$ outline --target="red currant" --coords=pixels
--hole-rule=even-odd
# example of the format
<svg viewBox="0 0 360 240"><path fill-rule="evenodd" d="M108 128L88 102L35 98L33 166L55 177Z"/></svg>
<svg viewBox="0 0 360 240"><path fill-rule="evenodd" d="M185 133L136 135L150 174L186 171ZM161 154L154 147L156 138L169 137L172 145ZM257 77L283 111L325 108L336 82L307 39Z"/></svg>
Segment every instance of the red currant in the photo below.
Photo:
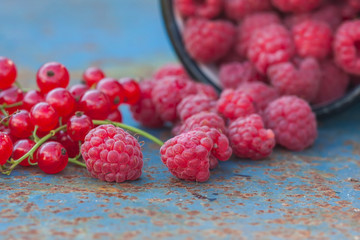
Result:
<svg viewBox="0 0 360 240"><path fill-rule="evenodd" d="M110 78L104 78L97 84L96 89L102 92L108 96L110 101L112 105L112 109L116 109L119 104L123 102L124 98L124 94L123 91L124 91L121 85L116 79Z"/></svg>
<svg viewBox="0 0 360 240"><path fill-rule="evenodd" d="M83 74L83 79L87 86L92 87L93 85L98 83L101 79L105 78L105 74L104 73L100 68L94 67L89 67Z"/></svg>
<svg viewBox="0 0 360 240"><path fill-rule="evenodd" d="M89 87L87 85L81 84L77 84L72 86L69 88L69 91L72 95L76 101L77 102L78 102L83 94L88 90L89 90Z"/></svg>
<svg viewBox="0 0 360 240"><path fill-rule="evenodd" d="M19 102L23 100L23 92L18 88L14 86L6 89L0 92L0 104L4 104L5 102L8 106L9 105ZM6 110L10 115L19 109L20 109L20 105L19 107L6 108Z"/></svg>
<svg viewBox="0 0 360 240"><path fill-rule="evenodd" d="M44 97L39 91L33 90L29 90L31 91L26 92L23 98L23 103L22 108L27 110L30 111L33 106L40 102L41 102L45 101Z"/></svg>
<svg viewBox="0 0 360 240"><path fill-rule="evenodd" d="M82 96L79 103L79 107L81 111L82 111L88 116L93 119L103 120L107 117L111 110L111 104L108 97L103 93L98 90L89 90Z"/></svg>
<svg viewBox="0 0 360 240"><path fill-rule="evenodd" d="M75 141L84 141L86 135L94 126L91 118L81 113L80 113L71 117L67 123L67 132L71 139Z"/></svg>
<svg viewBox="0 0 360 240"><path fill-rule="evenodd" d="M14 160L20 159L23 156L30 151L35 144L35 142L31 140L27 139L21 139L23 140L18 140L18 141L14 143L13 151L12 156ZM20 165L25 166L30 166L29 162L28 161L29 158L25 158L20 164ZM36 161L34 158L30 160L32 164L33 163L36 163Z"/></svg>
<svg viewBox="0 0 360 240"><path fill-rule="evenodd" d="M46 132L52 130L57 126L59 116L53 107L49 104L45 102L40 102L42 103L39 103L34 106L33 107L30 112L30 117L32 124L38 126L39 131Z"/></svg>
<svg viewBox="0 0 360 240"><path fill-rule="evenodd" d="M130 105L132 105L136 104L139 100L141 96L141 92L139 84L133 79L131 78L123 78L119 80L119 81L122 86L124 90L124 94L125 98L124 99L124 103L126 103Z"/></svg>
<svg viewBox="0 0 360 240"><path fill-rule="evenodd" d="M122 122L122 115L119 109L116 109L114 110L108 115L107 120L109 120L115 122Z"/></svg>
<svg viewBox="0 0 360 240"><path fill-rule="evenodd" d="M0 89L5 89L11 87L14 82L15 82L17 74L17 72L15 64L10 59L3 57L0 56Z"/></svg>
<svg viewBox="0 0 360 240"><path fill-rule="evenodd" d="M65 66L59 63L55 62L51 62L45 64L41 66L37 73L37 84L39 88L42 93L47 93L53 89L59 87L65 88L68 86L70 78L68 71Z"/></svg>
<svg viewBox="0 0 360 240"><path fill-rule="evenodd" d="M39 168L44 172L48 174L54 174L58 173L63 170L66 166L68 162L68 155L66 150L64 146L58 142L54 141L49 141L40 146L35 155L37 156L35 158L38 163Z"/></svg>
<svg viewBox="0 0 360 240"><path fill-rule="evenodd" d="M29 112L26 110L20 110L20 111L12 115L9 120L9 126L11 135L12 135L18 138L27 138L32 135L32 131L34 130L34 126L31 121L30 118Z"/></svg>
<svg viewBox="0 0 360 240"><path fill-rule="evenodd" d="M75 106L76 103L74 98L69 91L63 88L56 88L52 90L46 95L46 102L50 104L56 111L60 117L63 117L68 116L74 112Z"/></svg>
<svg viewBox="0 0 360 240"><path fill-rule="evenodd" d="M76 157L80 152L79 146L78 142L73 141L65 131L59 131L52 139L62 144L65 148L67 152L69 157L72 158Z"/></svg>
<svg viewBox="0 0 360 240"><path fill-rule="evenodd" d="M12 153L13 145L11 140L9 136L6 134L2 132L0 132L0 165L4 165L10 157Z"/></svg>

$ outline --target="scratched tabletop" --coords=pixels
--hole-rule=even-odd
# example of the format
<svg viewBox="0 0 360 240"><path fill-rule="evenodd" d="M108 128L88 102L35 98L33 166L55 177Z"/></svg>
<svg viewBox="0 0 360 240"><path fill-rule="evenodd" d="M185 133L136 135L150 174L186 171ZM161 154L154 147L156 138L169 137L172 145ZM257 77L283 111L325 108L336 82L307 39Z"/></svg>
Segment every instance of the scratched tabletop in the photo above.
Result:
<svg viewBox="0 0 360 240"><path fill-rule="evenodd" d="M319 138L311 149L296 154L277 147L270 159L262 161L248 161L235 158L221 164L219 168L211 172L211 180L203 184L180 181L174 178L160 160L158 147L146 139L143 147L144 157L143 175L139 180L119 184L102 182L89 176L85 169L70 165L61 174L47 175L36 168L18 168L9 176L0 176L0 239L203 239L360 239L360 105L355 105L346 112L319 121ZM40 65L49 61L58 61L67 66L71 74L73 84L79 82L81 74L86 67L93 65L101 66L108 75L116 78L126 76L146 77L157 67L176 58L168 41L162 22L158 2L154 0L42 0L27 1L19 0L2 0L0 8L0 54L13 59L19 70L19 82L29 88L35 88L35 74ZM169 129L146 130L164 140L170 137ZM131 117L127 107L123 106L124 123L140 127Z"/></svg>

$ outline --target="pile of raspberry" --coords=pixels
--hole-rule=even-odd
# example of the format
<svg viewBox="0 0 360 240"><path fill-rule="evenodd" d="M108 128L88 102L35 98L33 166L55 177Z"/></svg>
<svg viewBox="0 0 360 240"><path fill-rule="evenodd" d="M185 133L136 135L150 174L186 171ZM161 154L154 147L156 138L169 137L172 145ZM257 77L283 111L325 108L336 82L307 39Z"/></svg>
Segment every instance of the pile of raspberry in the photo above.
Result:
<svg viewBox="0 0 360 240"><path fill-rule="evenodd" d="M320 106L328 104L342 97L352 88L359 83L360 67L360 22L357 18L360 12L360 0L221 0L173 0L176 14L182 18L184 22L182 30L183 43L190 56L198 63L216 66L219 82L223 89L241 89L249 83L262 83L278 92L280 96L295 96L305 100L312 105Z"/></svg>

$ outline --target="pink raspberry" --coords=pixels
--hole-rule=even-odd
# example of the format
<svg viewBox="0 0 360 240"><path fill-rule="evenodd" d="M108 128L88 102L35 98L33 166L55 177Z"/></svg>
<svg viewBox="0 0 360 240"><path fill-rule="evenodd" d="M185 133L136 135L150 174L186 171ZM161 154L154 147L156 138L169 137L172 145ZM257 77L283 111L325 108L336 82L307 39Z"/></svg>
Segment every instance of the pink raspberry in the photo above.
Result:
<svg viewBox="0 0 360 240"><path fill-rule="evenodd" d="M258 160L268 157L271 153L276 144L275 139L275 135L272 130L264 129L264 125L261 117L257 114L253 114L245 118L239 118L231 123L228 129L228 134L231 144L233 150L236 156L247 159Z"/></svg>
<svg viewBox="0 0 360 240"><path fill-rule="evenodd" d="M270 0L224 0L225 10L226 16L230 19L237 21L239 21L244 17L249 14L256 13L254 12L269 10L271 9L271 5Z"/></svg>
<svg viewBox="0 0 360 240"><path fill-rule="evenodd" d="M217 103L217 111L225 117L231 120L233 120L240 117L244 117L251 114L256 113L255 108L253 103L253 99L243 92L239 90L225 89L221 94L221 95Z"/></svg>
<svg viewBox="0 0 360 240"><path fill-rule="evenodd" d="M322 73L319 90L315 99L313 102L315 104L326 104L344 96L349 85L350 79L349 75L348 75L339 68L330 60L326 60L321 63L321 69Z"/></svg>
<svg viewBox="0 0 360 240"><path fill-rule="evenodd" d="M334 44L334 48L335 60L336 62L345 72L357 75L360 75L360 58L358 55L359 46L360 38L360 20L355 20L351 21L346 21L339 27L335 36Z"/></svg>
<svg viewBox="0 0 360 240"><path fill-rule="evenodd" d="M85 140L81 147L81 153L85 161L87 169L93 177L97 178L103 181L112 182L123 182L129 180L136 180L142 175L143 157L140 145L134 137L122 129L111 125L102 125L93 129L86 135Z"/></svg>
<svg viewBox="0 0 360 240"><path fill-rule="evenodd" d="M224 20L218 20L212 21L203 19L194 18L187 20L185 27L183 35L185 46L190 55L196 60L200 62L207 63L216 61L224 57L231 48L234 42L235 38L235 29L233 25L229 22Z"/></svg>
<svg viewBox="0 0 360 240"><path fill-rule="evenodd" d="M234 89L238 87L239 85L243 83L257 81L261 81L263 77L259 74L258 74L256 70L250 62L246 61L247 62L239 63L241 62L236 62L225 64L220 66L219 75L219 79L224 89L225 88L230 88Z"/></svg>
<svg viewBox="0 0 360 240"><path fill-rule="evenodd" d="M210 98L215 100L218 99L218 94L214 88L210 85L203 83L195 83L194 82L197 93L198 94L202 94L208 96Z"/></svg>
<svg viewBox="0 0 360 240"><path fill-rule="evenodd" d="M214 144L212 139L205 132L199 131L191 131L177 136L165 142L160 151L162 161L173 175L180 179L199 182L204 182L208 180L210 176L210 153Z"/></svg>
<svg viewBox="0 0 360 240"><path fill-rule="evenodd" d="M294 26L292 30L294 38L295 47L298 55L302 57L312 57L320 59L323 59L327 57L331 51L332 47L332 42L333 38L332 35L332 31L328 24L324 22L312 20L308 20Z"/></svg>
<svg viewBox="0 0 360 240"><path fill-rule="evenodd" d="M279 97L279 94L277 90L271 86L264 84L266 83L258 82L252 82L250 83L245 83L239 86L238 90L242 91L253 99L257 112L263 112L268 105L268 104Z"/></svg>
<svg viewBox="0 0 360 240"><path fill-rule="evenodd" d="M156 80L163 79L161 78L172 76L179 77L183 77L188 78L187 72L186 71L182 65L178 63L169 63L171 64L167 64L161 67L154 73L153 78Z"/></svg>
<svg viewBox="0 0 360 240"><path fill-rule="evenodd" d="M187 79L182 77L167 77L157 81L152 91L152 99L156 107L156 111L160 116L163 121L175 122L178 118L176 110L177 106L181 101L185 97L192 94L196 94L196 90L197 89L193 88L193 83Z"/></svg>
<svg viewBox="0 0 360 240"><path fill-rule="evenodd" d="M159 127L163 126L163 122L159 115L156 111L156 107L155 104L152 99L152 93L151 95L152 90L156 84L154 80L146 80L139 83L141 91L141 96L139 100L136 104L130 106L130 110L134 119L142 124L143 126L152 128L155 127Z"/></svg>
<svg viewBox="0 0 360 240"><path fill-rule="evenodd" d="M215 111L215 107L216 101L210 98L205 95L190 95L181 100L177 107L177 112L179 117L181 121L183 121L195 114L204 111Z"/></svg>
<svg viewBox="0 0 360 240"><path fill-rule="evenodd" d="M221 12L223 8L223 0L175 0L175 7L178 11L182 17L193 17L195 16L207 18L213 18L219 15Z"/></svg>
<svg viewBox="0 0 360 240"><path fill-rule="evenodd" d="M320 68L318 63L315 59L311 58L307 58L302 60L296 65L290 62L286 63L282 63L271 66L268 70L268 76L271 83L279 92L282 95L294 95L304 99L310 103L315 98L319 88L320 82Z"/></svg>
<svg viewBox="0 0 360 240"><path fill-rule="evenodd" d="M307 12L311 11L320 6L322 0L276 0L272 0L273 5L283 12Z"/></svg>
<svg viewBox="0 0 360 240"><path fill-rule="evenodd" d="M269 66L279 63L286 62L292 58L294 50L294 45L291 37L289 33L284 26L277 24L274 24L261 28L252 35L250 43L249 42L248 56L250 60L255 66L260 73L265 74Z"/></svg>
<svg viewBox="0 0 360 240"><path fill-rule="evenodd" d="M243 21L239 25L237 28L237 34L235 44L236 51L239 56L246 57L247 55L249 45L252 35L258 30L266 26L274 24L280 24L281 20L277 14L273 12L256 12L258 13L251 14L245 17Z"/></svg>
<svg viewBox="0 0 360 240"><path fill-rule="evenodd" d="M303 150L311 146L317 138L317 124L315 116L307 102L295 96L285 96L276 100L269 104L264 113L264 121L267 127L273 130L275 134L277 143L290 150L297 151Z"/></svg>
<svg viewBox="0 0 360 240"><path fill-rule="evenodd" d="M224 119L217 114L212 112L200 112L186 119L181 126L178 126L177 129L173 129L174 136L175 135L176 135L194 130L194 129L205 126L219 130L222 133L226 133L226 128L225 124Z"/></svg>

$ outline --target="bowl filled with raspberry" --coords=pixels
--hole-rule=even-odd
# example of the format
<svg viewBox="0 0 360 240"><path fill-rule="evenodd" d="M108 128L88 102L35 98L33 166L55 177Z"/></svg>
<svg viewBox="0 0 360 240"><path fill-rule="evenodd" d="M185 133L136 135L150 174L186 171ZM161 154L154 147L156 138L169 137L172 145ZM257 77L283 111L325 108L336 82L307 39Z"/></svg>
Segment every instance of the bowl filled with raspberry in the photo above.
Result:
<svg viewBox="0 0 360 240"><path fill-rule="evenodd" d="M296 96L307 101L318 116L332 114L344 109L360 99L360 26L360 22L357 18L360 12L360 0L311 0L307 1L291 0L162 0L161 3L164 20L169 37L177 55L191 77L197 80L208 83L218 90L232 89L256 92L260 96Z"/></svg>

